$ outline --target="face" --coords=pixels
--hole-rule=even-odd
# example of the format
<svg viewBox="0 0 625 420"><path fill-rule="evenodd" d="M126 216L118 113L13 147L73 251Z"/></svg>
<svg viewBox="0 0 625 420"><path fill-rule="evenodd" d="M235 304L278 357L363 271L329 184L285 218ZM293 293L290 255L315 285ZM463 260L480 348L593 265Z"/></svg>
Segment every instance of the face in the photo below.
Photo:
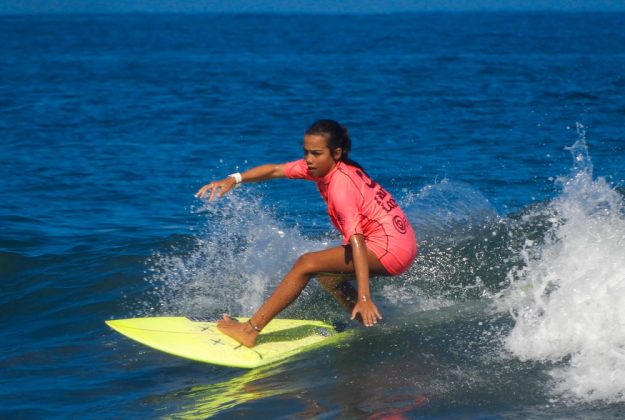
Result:
<svg viewBox="0 0 625 420"><path fill-rule="evenodd" d="M340 159L342 152L341 148L338 148L332 151L328 148L326 138L320 135L316 135L305 135L304 140L304 160L306 161L310 175L314 177L322 177L329 173Z"/></svg>

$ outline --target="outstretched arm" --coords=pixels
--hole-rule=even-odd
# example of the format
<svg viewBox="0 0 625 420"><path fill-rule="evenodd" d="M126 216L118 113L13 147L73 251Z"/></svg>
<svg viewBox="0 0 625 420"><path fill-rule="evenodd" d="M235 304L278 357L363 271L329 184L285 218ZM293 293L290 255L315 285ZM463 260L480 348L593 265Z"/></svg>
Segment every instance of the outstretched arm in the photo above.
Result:
<svg viewBox="0 0 625 420"><path fill-rule="evenodd" d="M351 319L355 319L356 315L360 313L364 325L369 327L374 325L382 318L375 304L371 301L369 282L370 273L367 247L363 235L357 234L350 237L350 244L352 248L353 260L358 291L356 304L352 310Z"/></svg>
<svg viewBox="0 0 625 420"><path fill-rule="evenodd" d="M251 169L244 172L241 175L242 182L256 182L285 177L284 168L284 164L266 164ZM227 178L204 185L196 194L196 197L203 198L209 193L209 200L213 200L216 193L218 197L220 197L233 188L236 184L236 178L228 176Z"/></svg>

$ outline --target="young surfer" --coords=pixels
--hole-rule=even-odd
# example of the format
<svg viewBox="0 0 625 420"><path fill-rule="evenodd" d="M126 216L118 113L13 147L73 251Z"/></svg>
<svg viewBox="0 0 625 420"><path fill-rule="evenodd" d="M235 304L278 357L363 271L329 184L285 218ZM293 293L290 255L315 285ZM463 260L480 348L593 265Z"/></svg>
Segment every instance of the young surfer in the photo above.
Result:
<svg viewBox="0 0 625 420"><path fill-rule="evenodd" d="M319 120L309 127L304 136L304 158L284 164L265 164L205 185L196 193L199 198L221 196L242 182L256 182L279 178L302 179L314 181L327 205L330 219L343 236L343 245L302 255L272 294L247 322L240 323L226 314L218 323L218 329L248 347L252 347L261 329L296 299L312 277L317 277L322 285L351 312L351 320L359 316L365 326L372 326L383 317L371 299L369 281L371 276L391 276L398 275L407 270L417 255L417 242L411 226L397 203L389 193L367 175L360 165L350 159L351 141L346 128L333 120ZM345 280L356 278L357 290Z"/></svg>

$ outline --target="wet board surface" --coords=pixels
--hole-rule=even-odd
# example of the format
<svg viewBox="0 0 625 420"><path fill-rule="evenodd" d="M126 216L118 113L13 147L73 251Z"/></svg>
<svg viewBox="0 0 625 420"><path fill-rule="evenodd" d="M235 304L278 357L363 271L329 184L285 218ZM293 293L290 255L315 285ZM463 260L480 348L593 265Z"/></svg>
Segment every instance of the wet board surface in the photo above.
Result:
<svg viewBox="0 0 625 420"><path fill-rule="evenodd" d="M258 336L256 344L253 348L247 348L219 331L215 322L197 321L184 317L147 317L106 321L107 325L122 334L140 343L166 353L196 361L231 367L246 368L254 368L277 362L332 342L336 342L343 334L337 332L333 326L321 321L307 320L273 319ZM236 318L243 323L248 318Z"/></svg>

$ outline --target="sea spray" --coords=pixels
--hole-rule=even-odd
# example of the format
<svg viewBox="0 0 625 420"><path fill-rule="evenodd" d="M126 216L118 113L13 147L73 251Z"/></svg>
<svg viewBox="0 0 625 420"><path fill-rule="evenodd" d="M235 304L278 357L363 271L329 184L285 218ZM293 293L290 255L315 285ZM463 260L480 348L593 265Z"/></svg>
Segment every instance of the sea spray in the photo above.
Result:
<svg viewBox="0 0 625 420"><path fill-rule="evenodd" d="M340 244L338 233L330 229L324 236L311 238L302 234L298 226L287 226L262 198L253 187L231 193L213 202L204 201L193 209L198 218L200 227L195 230L184 246L176 245L171 249L154 254L149 260L147 280L150 284L150 297L143 302L143 315L180 315L200 317L217 317L223 312L249 316L259 307L301 254ZM401 202L418 233L422 246L420 254L412 268L401 276L372 282L375 302L389 311L422 311L448 306L458 299L480 297L483 287L480 278L491 276L486 272L494 267L492 245L482 240L475 242L473 230L494 222L497 227L497 212L483 195L466 184L446 180L423 188L417 193L404 198ZM309 317L324 313L319 307L319 296L325 301L323 308L337 311L336 315L343 316L343 310L313 284L306 288L297 303L304 312L296 315ZM312 292L315 302L306 302ZM493 237L489 230L488 239L492 241Z"/></svg>
<svg viewBox="0 0 625 420"><path fill-rule="evenodd" d="M507 227L495 208L480 191L465 183L444 179L438 182L424 186L415 194L409 194L405 201L405 213L415 228L419 241L419 256L405 277L395 282L402 282L403 288L399 290L388 285L388 290L395 290L395 301L418 302L422 309L431 309L445 306L468 299L479 299L487 289L497 287L490 279L499 278L502 267L501 261L509 256L506 231Z"/></svg>
<svg viewBox="0 0 625 420"><path fill-rule="evenodd" d="M559 179L563 192L542 212L552 226L540 241L527 240L521 254L523 263L508 273L510 287L501 294L499 304L508 308L514 320L514 326L504 340L505 348L520 359L553 362L557 365L551 372L554 382L554 392L566 399L586 401L625 401L625 224L623 197L602 178L593 179L592 168L583 128L578 125L579 140L569 149L573 157L573 170L570 176Z"/></svg>
<svg viewBox="0 0 625 420"><path fill-rule="evenodd" d="M450 238L450 232L459 229L465 230L469 227L478 226L487 221L498 218L498 212L485 195L470 185L462 182L443 179L437 182L426 185L415 194L410 194L401 202L407 216L415 228L419 240L439 239Z"/></svg>
<svg viewBox="0 0 625 420"><path fill-rule="evenodd" d="M311 240L303 237L296 227L285 227L271 210L262 204L261 199L250 190L235 192L213 202L204 202L193 210L204 222L205 226L194 233L194 241L189 250L174 249L170 252L156 254L151 258L148 281L152 284L154 297L147 312L162 315L167 313L194 316L214 317L225 311L237 315L250 315L261 304L268 293L280 280L301 253L329 246L326 240Z"/></svg>

